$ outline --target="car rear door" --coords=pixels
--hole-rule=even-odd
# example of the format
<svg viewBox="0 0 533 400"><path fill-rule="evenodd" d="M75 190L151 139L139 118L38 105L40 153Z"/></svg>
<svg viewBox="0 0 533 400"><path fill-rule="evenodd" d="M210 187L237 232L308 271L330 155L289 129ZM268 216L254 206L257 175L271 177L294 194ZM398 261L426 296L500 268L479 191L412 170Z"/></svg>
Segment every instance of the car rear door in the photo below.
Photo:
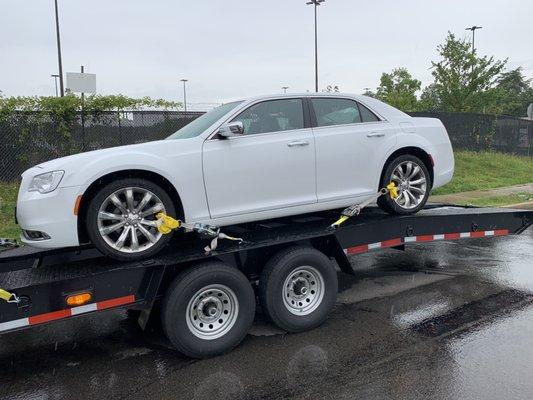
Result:
<svg viewBox="0 0 533 400"><path fill-rule="evenodd" d="M313 130L315 138L317 157L317 197L319 202L324 202L366 196L377 191L382 167L383 158L396 142L396 131L389 122L381 119L366 107L350 98L330 97L321 96L309 99L315 126Z"/></svg>
<svg viewBox="0 0 533 400"><path fill-rule="evenodd" d="M315 154L315 144L312 131L309 126L307 108L304 114L304 101L300 98L284 98L255 103L231 120L243 122L245 134L228 138L213 138L204 142L203 153L204 179L211 218L217 218L316 203Z"/></svg>

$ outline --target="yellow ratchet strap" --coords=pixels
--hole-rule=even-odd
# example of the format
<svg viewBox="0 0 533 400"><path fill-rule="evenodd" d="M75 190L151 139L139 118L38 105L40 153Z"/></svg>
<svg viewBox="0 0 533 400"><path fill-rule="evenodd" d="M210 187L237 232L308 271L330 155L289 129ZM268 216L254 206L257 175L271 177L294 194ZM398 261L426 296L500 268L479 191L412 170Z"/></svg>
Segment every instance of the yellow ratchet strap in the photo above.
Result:
<svg viewBox="0 0 533 400"><path fill-rule="evenodd" d="M157 227L158 231L162 234L167 234L171 232L172 230L180 228L182 226L182 222L181 220L177 220L163 213L159 213L156 215L157 221Z"/></svg>
<svg viewBox="0 0 533 400"><path fill-rule="evenodd" d="M14 294L7 291L3 289L0 289L0 299L1 299L9 303L18 303L19 301L18 297Z"/></svg>
<svg viewBox="0 0 533 400"><path fill-rule="evenodd" d="M335 222L330 226L335 228L339 226L348 219L350 218L349 216L345 215L341 215L341 217Z"/></svg>
<svg viewBox="0 0 533 400"><path fill-rule="evenodd" d="M359 215L361 210L377 199L383 195L389 194L392 199L396 199L398 196L398 189L394 182L391 181L385 188L380 189L380 191L374 196L362 203L353 205L343 210L339 219L329 226L329 229L336 229L343 223L351 217L355 215Z"/></svg>
<svg viewBox="0 0 533 400"><path fill-rule="evenodd" d="M394 199L398 198L399 194L398 193L398 189L395 184L394 182L390 182L387 186L386 188L391 198Z"/></svg>
<svg viewBox="0 0 533 400"><path fill-rule="evenodd" d="M162 234L168 234L173 230L181 228L189 229L198 233L209 236L213 238L209 246L205 247L204 250L209 253L217 249L218 243L218 239L222 239L244 243L245 241L241 238L233 237L220 232L220 228L213 226L198 223L194 224L187 224L180 220L172 218L164 213L159 213L155 215L157 219L156 222L158 231Z"/></svg>

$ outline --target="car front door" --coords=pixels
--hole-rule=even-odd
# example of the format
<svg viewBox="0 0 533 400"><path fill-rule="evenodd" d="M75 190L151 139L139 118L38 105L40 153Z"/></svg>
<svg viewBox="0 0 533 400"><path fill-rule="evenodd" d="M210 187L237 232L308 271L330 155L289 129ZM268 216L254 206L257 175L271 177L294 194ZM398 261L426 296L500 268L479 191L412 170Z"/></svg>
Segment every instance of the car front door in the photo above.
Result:
<svg viewBox="0 0 533 400"><path fill-rule="evenodd" d="M382 168L383 157L396 143L396 130L386 121L382 120L366 107L352 99L331 97L319 97L309 99L314 114L316 125L313 129L315 138L317 155L317 196L319 202L325 202L367 196L372 193L376 193Z"/></svg>
<svg viewBox="0 0 533 400"><path fill-rule="evenodd" d="M248 213L298 206L317 202L315 170L315 146L313 134L304 117L304 104L301 98L285 98L255 103L231 120L242 121L244 128L244 134L228 138L215 137L206 141L203 147L203 161L204 179L211 218L219 218Z"/></svg>

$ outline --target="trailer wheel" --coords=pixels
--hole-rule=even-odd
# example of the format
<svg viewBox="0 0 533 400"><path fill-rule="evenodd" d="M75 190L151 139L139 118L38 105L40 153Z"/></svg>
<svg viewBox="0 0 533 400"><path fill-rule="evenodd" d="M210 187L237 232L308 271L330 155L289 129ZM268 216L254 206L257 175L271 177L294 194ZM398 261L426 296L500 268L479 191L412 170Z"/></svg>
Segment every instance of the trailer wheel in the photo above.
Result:
<svg viewBox="0 0 533 400"><path fill-rule="evenodd" d="M170 286L163 301L162 316L163 327L167 336L173 345L182 353L193 358L206 358L227 352L239 344L245 337L254 320L255 310L255 296L249 280L237 269L220 262L207 262L186 270L177 276Z"/></svg>
<svg viewBox="0 0 533 400"><path fill-rule="evenodd" d="M281 251L273 256L266 265L261 275L259 287L259 296L263 310L275 325L289 332L298 332L311 329L324 322L335 302L338 288L338 280L336 272L330 260L321 252L313 248L303 247L292 247Z"/></svg>

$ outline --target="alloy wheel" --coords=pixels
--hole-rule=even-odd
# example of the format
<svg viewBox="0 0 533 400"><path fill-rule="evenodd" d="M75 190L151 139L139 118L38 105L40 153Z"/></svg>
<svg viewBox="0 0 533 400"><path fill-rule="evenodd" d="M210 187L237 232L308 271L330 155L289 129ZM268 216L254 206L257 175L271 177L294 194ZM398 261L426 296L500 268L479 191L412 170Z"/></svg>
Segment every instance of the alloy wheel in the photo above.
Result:
<svg viewBox="0 0 533 400"><path fill-rule="evenodd" d="M135 253L144 251L152 247L161 239L162 235L158 230L155 215L160 212L166 212L165 206L159 197L149 190L138 187L126 187L118 190L107 197L100 207L97 218L97 224L100 235L109 246L116 250L126 253Z"/></svg>
<svg viewBox="0 0 533 400"><path fill-rule="evenodd" d="M395 200L396 204L405 209L411 209L415 208L424 200L427 190L427 178L422 168L416 163L412 161L404 161L395 168L392 174L391 179L399 189L399 195Z"/></svg>

